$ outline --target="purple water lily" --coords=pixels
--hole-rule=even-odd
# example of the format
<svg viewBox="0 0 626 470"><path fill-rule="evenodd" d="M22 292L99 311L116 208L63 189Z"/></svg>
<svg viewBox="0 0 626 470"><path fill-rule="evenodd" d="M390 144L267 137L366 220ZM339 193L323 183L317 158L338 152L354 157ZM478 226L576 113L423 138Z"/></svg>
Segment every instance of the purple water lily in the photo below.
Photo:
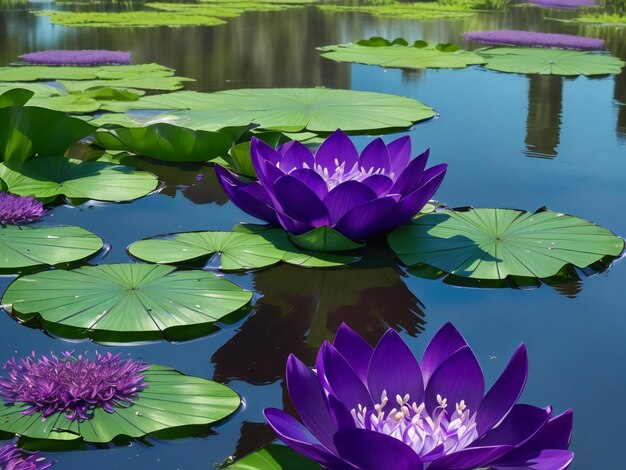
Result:
<svg viewBox="0 0 626 470"><path fill-rule="evenodd" d="M92 418L96 408L101 408L110 413L114 412L116 406L130 406L145 386L141 372L147 369L147 364L130 360L122 360L119 354L98 354L94 360L82 355L74 357L71 352L64 352L60 358L52 354L49 358L45 356L38 359L33 355L19 361L11 359L4 367L8 374L8 378L0 377L0 396L7 405L23 403L29 406L23 413L29 415L40 412L43 420L53 414L59 412L64 413L67 419L82 421Z"/></svg>
<svg viewBox="0 0 626 470"><path fill-rule="evenodd" d="M29 196L23 196L15 195L3 192L0 192L0 225L20 225L34 223L38 221L48 213L41 202L34 198Z"/></svg>
<svg viewBox="0 0 626 470"><path fill-rule="evenodd" d="M30 64L49 65L55 65L60 66L65 65L84 66L103 65L107 64L116 65L123 65L130 64L131 60L131 53L127 51L95 50L48 50L29 53L19 56Z"/></svg>
<svg viewBox="0 0 626 470"><path fill-rule="evenodd" d="M559 9L574 9L582 7L586 7L595 6L598 2L595 0L529 0L532 4L543 7Z"/></svg>
<svg viewBox="0 0 626 470"><path fill-rule="evenodd" d="M54 465L55 461L45 461L37 452L33 453L26 453L20 449L14 444L6 444L0 448L0 469L5 470L44 470L48 469Z"/></svg>
<svg viewBox="0 0 626 470"><path fill-rule="evenodd" d="M571 463L574 454L568 451L573 421L572 410L553 418L551 408L541 408L517 403L525 385L528 369L527 353L523 344L517 349L500 377L485 395L482 370L470 347L452 324L448 323L439 330L426 349L420 366L409 348L394 330L388 330L374 349L344 324L340 328L332 345L327 342L319 350L315 373L292 355L288 360L286 378L289 395L301 422L281 410L269 408L265 410L266 419L282 441L293 449L331 470L423 470L458 470L482 468L501 470L563 470Z"/></svg>
<svg viewBox="0 0 626 470"><path fill-rule="evenodd" d="M496 30L494 31L488 31L468 32L463 34L463 39L493 45L504 45L521 46L570 49L575 50L600 50L604 49L604 40L600 39L573 35L523 31L511 30Z"/></svg>
<svg viewBox="0 0 626 470"><path fill-rule="evenodd" d="M351 240L360 240L389 231L409 221L431 198L443 180L448 165L442 164L425 169L428 157L428 150L411 161L411 142L409 137L402 137L387 145L378 137L359 154L349 137L339 129L324 141L315 154L298 141L289 142L276 149L253 137L251 143L251 159L258 178L257 182L243 182L234 174L218 165L216 170L219 180L230 198L237 206L252 216L273 224L280 225L291 234L301 234L322 226L330 226Z"/></svg>

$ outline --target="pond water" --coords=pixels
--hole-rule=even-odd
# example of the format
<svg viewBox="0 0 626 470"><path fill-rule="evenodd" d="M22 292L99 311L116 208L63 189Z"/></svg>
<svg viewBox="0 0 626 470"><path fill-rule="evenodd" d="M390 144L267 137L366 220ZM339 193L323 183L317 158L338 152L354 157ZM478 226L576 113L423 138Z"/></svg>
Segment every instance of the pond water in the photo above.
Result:
<svg viewBox="0 0 626 470"><path fill-rule="evenodd" d="M459 43L463 31L504 28L579 34L606 39L608 51L626 60L626 28L575 26L543 19L547 15L563 17L572 14L533 8L510 8L504 13L481 13L466 19L423 21L377 18L365 14L323 12L313 7L283 11L247 13L218 27L107 29L71 28L51 25L49 19L28 13L28 5L10 2L0 14L0 64L8 64L30 50L98 48L131 50L135 63L156 62L176 69L178 74L198 80L189 87L203 91L250 87L299 87L322 86L389 93L411 97L436 108L440 117L409 129L415 153L430 146L432 163L449 162L448 174L436 197L449 206L500 207L534 210L543 206L590 220L618 234L626 235L626 186L626 70L619 76L571 79L499 73L482 69L406 71L334 62L319 57L316 46L347 42L374 35ZM451 320L466 337L484 368L488 384L492 384L519 343L526 342L530 360L529 380L522 401L540 406L551 404L557 413L571 407L575 413L572 469L624 468L620 448L626 440L626 410L616 405L626 392L626 265L617 263L607 272L561 285L522 290L465 288L407 275L383 248L368 263L336 270L312 270L283 265L257 272L225 276L256 293L251 314L205 338L178 344L163 342L109 348L87 342L72 344L16 323L7 315L0 316L0 360L32 352L112 350L132 354L136 358L228 384L243 397L246 405L209 435L171 440L148 438L125 445L50 453L61 469L209 469L231 455L242 456L274 439L261 414L266 405L282 408L285 397L283 379L286 357L292 352L311 365L318 348L344 321L374 343L388 327L395 327L418 355L441 325ZM152 167L166 183L164 191L128 204L93 204L58 207L46 223L79 225L101 236L112 246L106 257L91 262L129 262L125 247L138 239L162 233L198 230L229 230L239 221L254 221L228 201L209 167ZM0 276L0 292L15 278ZM362 149L370 139L358 136L355 141ZM201 182L193 178L200 170L208 176Z"/></svg>

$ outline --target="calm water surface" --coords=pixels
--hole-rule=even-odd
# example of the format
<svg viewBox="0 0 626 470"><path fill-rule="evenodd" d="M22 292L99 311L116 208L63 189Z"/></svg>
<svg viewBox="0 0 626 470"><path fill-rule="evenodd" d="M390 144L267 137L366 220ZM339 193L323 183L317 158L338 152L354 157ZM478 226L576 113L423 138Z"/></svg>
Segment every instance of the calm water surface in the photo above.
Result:
<svg viewBox="0 0 626 470"><path fill-rule="evenodd" d="M198 79L191 87L203 91L248 87L288 87L323 86L382 92L413 97L436 108L441 117L410 129L415 154L430 146L432 163L449 162L449 172L436 197L450 206L501 207L534 210L543 206L589 219L621 235L626 234L626 185L626 75L573 79L505 74L480 69L405 71L330 62L319 57L314 47L361 39L373 35L458 43L463 31L506 28L581 34L605 38L610 52L626 60L626 28L581 27L543 20L544 16L570 15L533 8L512 8L506 13L479 14L469 19L424 22L375 18L363 14L322 12L313 7L279 12L248 13L219 27L84 29L50 25L48 18L31 15L24 4L9 2L0 15L0 64L12 63L20 53L51 48L100 48L132 50L135 63L154 61L177 69L178 74ZM308 270L285 265L249 274L226 276L257 293L251 315L205 338L180 344L163 342L114 348L144 361L166 364L183 372L226 383L244 397L245 407L206 436L168 440L149 438L124 446L50 453L60 469L207 469L231 455L243 455L274 439L263 421L262 408L284 406L283 370L290 351L312 365L317 348L345 321L374 343L389 326L398 329L418 355L432 336L446 321L453 321L472 345L491 385L520 341L528 345L531 370L523 401L540 406L551 404L558 413L570 407L575 410L573 469L624 468L621 449L626 438L626 408L620 405L626 391L626 265L618 263L607 272L564 285L523 290L463 288L406 275L382 248L367 263L340 270ZM126 247L135 240L156 234L194 230L228 230L241 221L253 221L225 198L210 168L200 169L208 176L202 183L194 180L197 168L150 167L167 183L163 192L128 204L100 204L57 208L46 223L77 224L102 236L113 247L105 258L94 262L128 262ZM4 314L0 316L0 360L32 352L108 349L85 341L74 345L20 325ZM0 292L15 278L0 276ZM369 140L363 136L356 141L361 149Z"/></svg>

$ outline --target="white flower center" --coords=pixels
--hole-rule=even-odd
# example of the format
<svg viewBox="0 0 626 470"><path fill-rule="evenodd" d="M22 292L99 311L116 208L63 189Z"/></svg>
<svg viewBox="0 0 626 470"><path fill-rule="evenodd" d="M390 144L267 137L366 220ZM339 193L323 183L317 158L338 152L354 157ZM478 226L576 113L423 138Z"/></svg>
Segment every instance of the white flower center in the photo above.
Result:
<svg viewBox="0 0 626 470"><path fill-rule="evenodd" d="M470 416L470 412L464 400L455 404L455 409L451 414L446 410L448 406L447 399L437 395L438 405L431 414L426 412L424 403L410 402L410 395L396 395L395 399L397 406L389 410L390 406L386 390L382 393L380 403L375 405L373 410L369 410L359 404L357 409L352 410L352 415L357 427L382 433L400 440L409 446L422 458L443 444L443 450L436 452L437 456L458 451L466 447L478 437L475 420L475 414Z"/></svg>

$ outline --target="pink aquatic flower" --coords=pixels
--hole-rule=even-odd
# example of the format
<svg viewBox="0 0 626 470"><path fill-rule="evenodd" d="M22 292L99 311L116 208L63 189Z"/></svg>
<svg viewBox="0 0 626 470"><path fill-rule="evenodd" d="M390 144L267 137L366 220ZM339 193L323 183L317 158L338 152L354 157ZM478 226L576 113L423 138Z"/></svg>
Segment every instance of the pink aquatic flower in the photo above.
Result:
<svg viewBox="0 0 626 470"><path fill-rule="evenodd" d="M557 48L579 50L604 50L604 40L600 39L573 35L523 31L511 30L496 30L494 31L486 31L470 32L464 33L463 39L493 45L527 46L532 47L553 48Z"/></svg>
<svg viewBox="0 0 626 470"><path fill-rule="evenodd" d="M127 51L93 50L47 50L28 53L19 57L31 64L48 65L66 65L85 66L111 64L114 65L123 65L130 64L131 60L131 53Z"/></svg>
<svg viewBox="0 0 626 470"><path fill-rule="evenodd" d="M91 419L96 408L101 408L110 413L114 413L116 407L126 407L131 405L145 387L141 373L147 369L148 365L144 363L120 359L120 354L98 354L94 360L80 354L77 358L70 352L64 352L59 358L53 354L49 357L43 356L37 359L35 355L19 360L11 359L4 367L9 377L0 377L0 397L7 405L24 404L29 407L22 413L29 415L40 412L43 420L55 413L64 413L67 419L82 421Z"/></svg>
<svg viewBox="0 0 626 470"><path fill-rule="evenodd" d="M3 192L0 192L0 225L23 225L37 222L48 213L41 202L34 198L29 196L23 196L15 195Z"/></svg>
<svg viewBox="0 0 626 470"><path fill-rule="evenodd" d="M26 453L20 449L14 444L6 444L0 448L0 469L5 470L44 470L48 469L54 465L54 461L46 461L41 457L40 457L38 452L32 453Z"/></svg>

